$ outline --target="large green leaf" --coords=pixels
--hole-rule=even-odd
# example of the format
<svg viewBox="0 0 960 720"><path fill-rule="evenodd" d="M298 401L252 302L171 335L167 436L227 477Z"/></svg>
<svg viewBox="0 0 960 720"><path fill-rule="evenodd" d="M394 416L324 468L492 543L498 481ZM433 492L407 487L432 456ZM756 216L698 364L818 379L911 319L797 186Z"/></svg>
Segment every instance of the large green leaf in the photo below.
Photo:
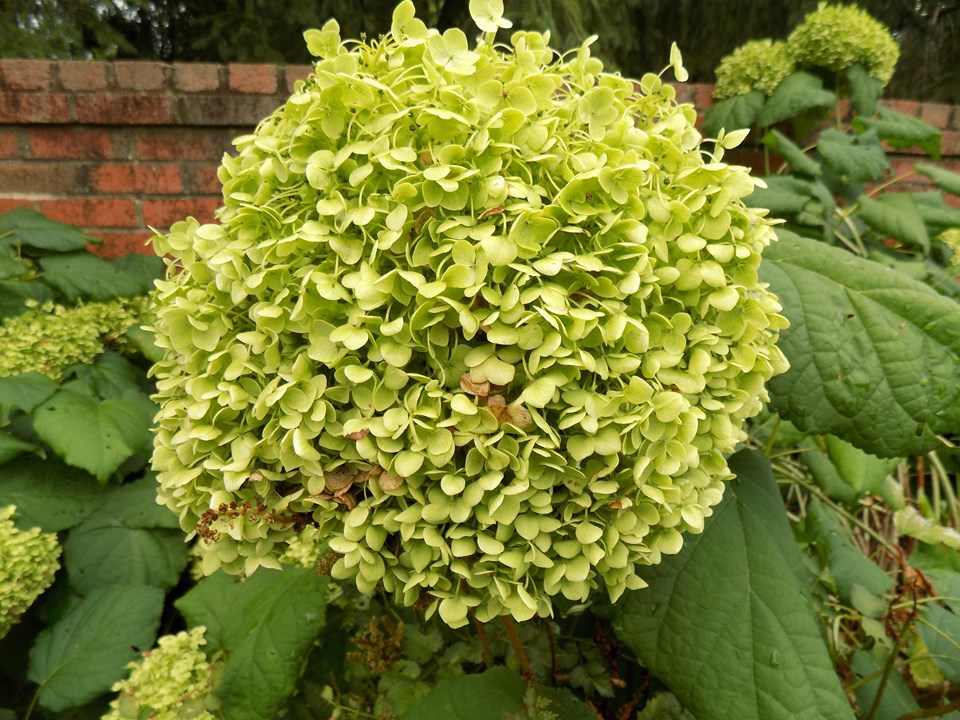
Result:
<svg viewBox="0 0 960 720"><path fill-rule="evenodd" d="M835 94L823 88L822 80L816 76L805 72L795 72L780 83L757 114L756 121L761 127L770 127L778 123L795 117L810 110L832 107L837 99Z"/></svg>
<svg viewBox="0 0 960 720"><path fill-rule="evenodd" d="M951 194L960 196L960 173L954 172L940 167L921 164L914 166L917 171L935 181L943 191Z"/></svg>
<svg viewBox="0 0 960 720"><path fill-rule="evenodd" d="M817 144L817 153L825 165L838 175L852 182L863 182L882 179L890 166L882 146L873 133L854 136L830 128L822 133Z"/></svg>
<svg viewBox="0 0 960 720"><path fill-rule="evenodd" d="M765 252L760 275L778 295L791 326L781 334L779 345L791 363L790 371L769 381L773 409L806 432L834 434L862 449L885 458L925 452L943 445L936 433L956 431L960 424L960 305L896 271L816 241L780 231L780 240Z"/></svg>
<svg viewBox="0 0 960 720"><path fill-rule="evenodd" d="M98 301L146 293L153 286L136 274L130 273L111 263L87 252L68 253L40 258L39 263L44 272L43 279L45 283L63 295L67 301L73 303L82 298Z"/></svg>
<svg viewBox="0 0 960 720"><path fill-rule="evenodd" d="M615 627L620 638L657 677L661 679L698 720L768 720L775 717L796 720L852 720L853 715L838 680L800 576L802 564L768 460L753 451L742 451L731 458L730 465L737 478L726 488L726 495L699 536L687 536L682 551L641 572L650 587L628 594L616 605Z"/></svg>
<svg viewBox="0 0 960 720"><path fill-rule="evenodd" d="M111 399L100 402L82 392L63 388L34 410L34 426L39 436L53 448L68 464L87 470L103 482L127 459L149 442L152 415L138 399Z"/></svg>
<svg viewBox="0 0 960 720"><path fill-rule="evenodd" d="M763 105L764 99L763 93L757 89L748 93L732 97L721 101L706 109L703 128L705 134L711 137L716 137L723 128L728 132L750 127L756 119L757 113Z"/></svg>
<svg viewBox="0 0 960 720"><path fill-rule="evenodd" d="M876 720L897 720L900 716L920 709L902 676L897 672L892 672L884 679L884 669L891 651L883 646L874 646L872 650L860 649L851 657L851 666L855 673L866 680L855 689L861 717L867 717L877 703Z"/></svg>
<svg viewBox="0 0 960 720"><path fill-rule="evenodd" d="M846 75L850 88L850 100L857 114L869 116L875 114L877 107L877 100L882 97L884 86L883 82L869 74L865 67L859 63L854 63L846 70Z"/></svg>
<svg viewBox="0 0 960 720"><path fill-rule="evenodd" d="M275 716L293 692L302 665L324 625L327 581L312 570L298 567L286 567L281 571L261 569L244 581L217 574L203 580L177 602L176 606L192 626L203 625L207 627L206 636L211 650L224 649L226 658L221 681L216 690L226 720L251 720Z"/></svg>
<svg viewBox="0 0 960 720"><path fill-rule="evenodd" d="M15 316L25 312L28 308L27 302L30 301L39 304L53 300L53 293L47 286L35 281L0 281L0 318Z"/></svg>
<svg viewBox="0 0 960 720"><path fill-rule="evenodd" d="M815 440L810 439L803 443L802 459L812 471L814 479L830 498L855 507L860 499L866 495L881 495L885 492L884 483L886 477L898 463L899 459L881 459L831 435L823 439L824 448L819 447Z"/></svg>
<svg viewBox="0 0 960 720"><path fill-rule="evenodd" d="M95 512L103 501L105 493L92 476L81 470L66 465L56 458L41 459L34 457L28 457L0 466L0 506L17 505L17 525L23 527L38 527L47 532L58 532L79 524L83 519Z"/></svg>
<svg viewBox="0 0 960 720"><path fill-rule="evenodd" d="M522 678L514 672L504 667L494 667L478 675L470 675L442 680L428 693L413 703L400 720L501 720L505 717L517 717L525 707L523 699L526 687Z"/></svg>
<svg viewBox="0 0 960 720"><path fill-rule="evenodd" d="M24 441L7 432L0 430L0 464L5 463L15 458L28 451L38 449L35 445Z"/></svg>
<svg viewBox="0 0 960 720"><path fill-rule="evenodd" d="M12 246L17 254L39 251L68 252L82 250L89 244L100 244L102 240L86 234L76 227L52 220L34 211L24 208L19 208L0 216L0 246Z"/></svg>
<svg viewBox="0 0 960 720"><path fill-rule="evenodd" d="M0 405L30 412L38 405L51 396L57 390L58 384L41 373L34 371L14 376L0 377Z"/></svg>
<svg viewBox="0 0 960 720"><path fill-rule="evenodd" d="M144 402L150 403L149 398L140 390L144 379L144 373L122 356L109 351L100 354L92 364L83 363L72 366L69 373L71 377L82 382L89 394L104 399L115 399L124 398L135 401L142 406L145 412L156 413L156 407L152 405L148 409Z"/></svg>
<svg viewBox="0 0 960 720"><path fill-rule="evenodd" d="M58 622L40 634L30 653L28 678L39 685L38 700L43 707L55 712L80 705L110 690L111 686L123 676L125 665L137 658L136 648L148 648L153 645L163 606L164 592L158 588L145 586L115 585L91 593Z"/></svg>
<svg viewBox="0 0 960 720"><path fill-rule="evenodd" d="M935 127L915 117L909 116L886 107L880 107L876 118L857 117L853 124L859 131L872 130L880 138L894 148L902 149L918 146L930 155L934 160L939 161L941 153L941 133Z"/></svg>
<svg viewBox="0 0 960 720"><path fill-rule="evenodd" d="M895 193L888 193L875 200L864 194L858 200L858 215L878 232L912 246L921 248L928 252L930 248L930 239L923 219L914 200L909 194Z"/></svg>
<svg viewBox="0 0 960 720"><path fill-rule="evenodd" d="M917 631L926 646L933 661L947 680L952 683L960 683L960 617L949 610L934 604L924 605L917 627Z"/></svg>
<svg viewBox="0 0 960 720"><path fill-rule="evenodd" d="M781 155L790 165L796 173L807 176L814 177L821 173L820 163L810 157L788 137L774 129L769 132L762 140L763 144Z"/></svg>
<svg viewBox="0 0 960 720"><path fill-rule="evenodd" d="M758 188L743 200L751 207L769 209L771 217L781 217L785 215L794 215L802 211L813 198L810 184L802 179L789 176L771 176L763 178L767 188Z"/></svg>

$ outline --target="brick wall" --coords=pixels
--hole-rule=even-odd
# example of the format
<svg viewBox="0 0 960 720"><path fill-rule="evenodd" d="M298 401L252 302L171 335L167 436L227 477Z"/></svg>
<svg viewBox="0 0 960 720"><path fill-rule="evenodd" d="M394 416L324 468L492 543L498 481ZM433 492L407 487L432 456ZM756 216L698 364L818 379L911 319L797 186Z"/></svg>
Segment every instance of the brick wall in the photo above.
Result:
<svg viewBox="0 0 960 720"><path fill-rule="evenodd" d="M27 205L53 218L79 226L106 241L102 253L111 257L129 251L144 251L151 227L161 230L189 215L210 222L221 199L216 173L223 152L231 150L231 139L250 130L277 107L309 69L303 66L182 64L131 62L0 60L0 212ZM897 100L896 109L924 119L942 129L945 166L960 171L960 107ZM710 87L696 84L680 87L679 99L702 108L710 104ZM909 168L918 156L903 154L893 161L898 174Z"/></svg>

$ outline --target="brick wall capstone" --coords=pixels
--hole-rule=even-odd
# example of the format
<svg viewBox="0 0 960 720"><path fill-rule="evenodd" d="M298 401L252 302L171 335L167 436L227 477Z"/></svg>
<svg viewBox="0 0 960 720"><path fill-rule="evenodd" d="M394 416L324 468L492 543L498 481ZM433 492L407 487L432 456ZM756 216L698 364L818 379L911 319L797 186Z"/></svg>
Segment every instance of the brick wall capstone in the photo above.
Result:
<svg viewBox="0 0 960 720"><path fill-rule="evenodd" d="M257 123L281 105L310 67L255 64L194 64L186 63L18 60L0 60L0 213L24 206L80 227L105 241L99 253L112 257L132 251L149 252L146 243L154 229L164 231L173 223L191 215L203 222L212 221L222 199L216 172L224 152L232 151L231 139L250 132ZM960 106L889 100L893 108L929 122L943 131L943 166L960 172ZM678 100L693 103L700 111L710 105L712 87L703 83L678 86ZM907 173L920 156L906 152L892 157L896 175ZM751 165L750 156L734 159Z"/></svg>

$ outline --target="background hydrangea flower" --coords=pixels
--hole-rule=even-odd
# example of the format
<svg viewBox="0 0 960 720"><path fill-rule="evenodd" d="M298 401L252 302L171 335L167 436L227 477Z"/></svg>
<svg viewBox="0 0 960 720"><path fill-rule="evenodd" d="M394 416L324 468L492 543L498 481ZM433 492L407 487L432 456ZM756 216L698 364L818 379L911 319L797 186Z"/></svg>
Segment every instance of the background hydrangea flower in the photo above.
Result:
<svg viewBox="0 0 960 720"><path fill-rule="evenodd" d="M203 625L190 630L159 638L155 649L143 653L143 659L126 666L131 672L128 678L115 684L111 690L120 694L111 703L109 711L101 720L124 720L130 718L142 718L152 720L214 720L218 717L211 713L207 705L214 701L211 692L211 668L201 647L206 643Z"/></svg>
<svg viewBox="0 0 960 720"><path fill-rule="evenodd" d="M161 409L153 459L163 501L178 515L184 530L201 538L204 571L254 572L311 537L340 555L330 573L369 592L380 586L405 605L421 604L452 626L463 625L471 608L482 622L506 614L521 620L551 614L555 595L579 603L601 587L615 600L625 589L643 586L635 570L681 548L683 532L699 532L730 476L724 455L745 437L741 423L760 409L766 379L786 366L774 343L785 323L776 300L757 279L761 250L774 238L769 221L741 201L755 186L745 169L721 162L735 135L704 155L692 106L676 104L674 90L652 74L638 83L604 72L587 44L560 58L540 34L518 31L508 47L494 47L486 36L471 50L443 35L457 62L440 52L439 34L414 24L411 2L397 7L392 34L370 43L337 44L335 22L307 35L320 56L314 73L222 163L224 205L217 224L179 223L155 241L158 252L174 258L155 295L157 340L166 356L155 368Z"/></svg>
<svg viewBox="0 0 960 720"><path fill-rule="evenodd" d="M753 90L760 90L766 95L770 95L783 79L795 71L795 63L786 42L762 39L745 43L723 58L716 69L716 81L714 91L714 97L719 100L747 93Z"/></svg>
<svg viewBox="0 0 960 720"><path fill-rule="evenodd" d="M0 638L4 637L20 616L52 582L59 567L60 546L55 533L44 533L38 528L19 530L12 521L17 509L12 505L0 509Z"/></svg>
<svg viewBox="0 0 960 720"><path fill-rule="evenodd" d="M790 35L787 42L797 63L839 72L856 63L862 64L872 76L887 84L891 79L899 54L899 47L887 28L864 10L855 6L833 5L821 3L816 11L807 15L804 20Z"/></svg>

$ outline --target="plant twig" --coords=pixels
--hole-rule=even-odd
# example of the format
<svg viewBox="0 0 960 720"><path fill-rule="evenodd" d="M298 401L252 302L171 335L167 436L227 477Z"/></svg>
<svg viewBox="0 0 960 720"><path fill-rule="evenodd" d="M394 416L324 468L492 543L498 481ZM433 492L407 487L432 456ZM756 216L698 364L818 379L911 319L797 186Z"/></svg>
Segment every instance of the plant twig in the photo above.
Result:
<svg viewBox="0 0 960 720"><path fill-rule="evenodd" d="M483 660L485 667L489 668L493 667L494 661L488 635L483 624L477 619L475 614L471 611L471 616L479 638L481 646Z"/></svg>
<svg viewBox="0 0 960 720"><path fill-rule="evenodd" d="M544 618L543 622L545 626L549 645L551 666L550 670L551 684L555 686L558 666L556 640L554 634L552 626L552 622L550 618Z"/></svg>
<svg viewBox="0 0 960 720"><path fill-rule="evenodd" d="M960 709L960 698L950 703L939 707L923 709L911 712L898 716L897 720L918 720L925 718L940 717Z"/></svg>
<svg viewBox="0 0 960 720"><path fill-rule="evenodd" d="M516 624L512 617L505 615L500 617L506 631L508 638L516 653L524 678L528 682L532 682L534 678L534 674L524 647L517 630Z"/></svg>

